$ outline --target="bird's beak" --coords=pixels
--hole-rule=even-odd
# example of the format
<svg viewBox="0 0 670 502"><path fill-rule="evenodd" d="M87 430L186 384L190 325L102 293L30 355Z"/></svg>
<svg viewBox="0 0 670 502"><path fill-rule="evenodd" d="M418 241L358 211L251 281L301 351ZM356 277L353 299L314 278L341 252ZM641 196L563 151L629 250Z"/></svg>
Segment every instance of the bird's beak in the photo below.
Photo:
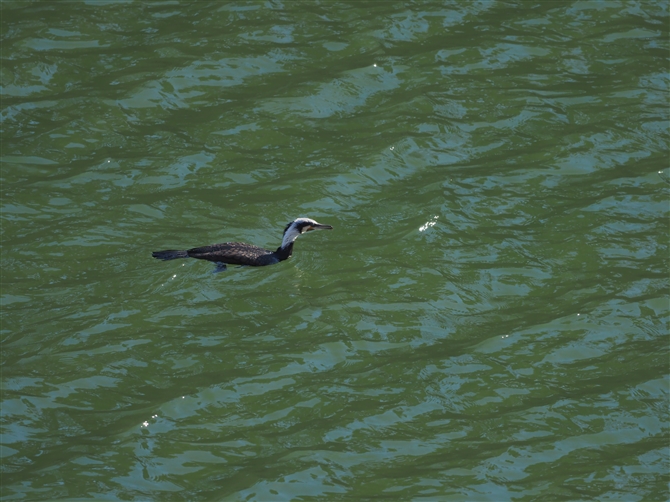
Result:
<svg viewBox="0 0 670 502"><path fill-rule="evenodd" d="M332 229L334 228L330 225L320 224L314 224L316 225L311 225L308 229L308 231L315 230Z"/></svg>

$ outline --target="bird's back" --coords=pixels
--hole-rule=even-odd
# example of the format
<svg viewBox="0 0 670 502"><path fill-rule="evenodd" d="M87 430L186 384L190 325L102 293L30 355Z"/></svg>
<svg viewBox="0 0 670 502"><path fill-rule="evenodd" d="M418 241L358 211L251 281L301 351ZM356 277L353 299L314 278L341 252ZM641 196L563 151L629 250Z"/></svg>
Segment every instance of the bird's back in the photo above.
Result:
<svg viewBox="0 0 670 502"><path fill-rule="evenodd" d="M261 266L274 264L280 261L278 257L271 251L250 244L235 242L227 242L212 245L189 249L187 252L189 257L206 260L214 262L235 265L240 265Z"/></svg>

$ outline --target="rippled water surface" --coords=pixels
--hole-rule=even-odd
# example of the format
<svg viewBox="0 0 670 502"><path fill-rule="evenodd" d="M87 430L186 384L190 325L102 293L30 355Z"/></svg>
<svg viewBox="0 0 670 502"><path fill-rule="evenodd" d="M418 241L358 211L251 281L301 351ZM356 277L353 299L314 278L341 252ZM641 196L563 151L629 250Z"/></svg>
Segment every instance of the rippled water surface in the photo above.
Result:
<svg viewBox="0 0 670 502"><path fill-rule="evenodd" d="M210 500L668 500L670 475L668 296L669 290L668 3L648 0L592 2L2 2L2 397L1 499ZM275 249L285 224L300 215L335 227L298 238L292 259L266 268L236 268L215 274L210 263L194 260L157 261L150 252L237 240Z"/></svg>

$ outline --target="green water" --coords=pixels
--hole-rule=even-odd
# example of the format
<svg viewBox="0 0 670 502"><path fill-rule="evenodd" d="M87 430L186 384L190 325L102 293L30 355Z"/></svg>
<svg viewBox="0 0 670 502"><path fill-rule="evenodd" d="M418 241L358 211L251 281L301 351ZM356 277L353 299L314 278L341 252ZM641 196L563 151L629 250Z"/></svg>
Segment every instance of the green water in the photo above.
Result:
<svg viewBox="0 0 670 502"><path fill-rule="evenodd" d="M668 254L670 203L668 68L670 18L666 1L633 2L2 2L2 158L1 495L3 500L587 500L666 501L670 496L669 425ZM267 268L235 268L214 275L210 263L193 260L155 261L150 252L238 240L276 249L285 224L302 215L335 227L298 238L291 260Z"/></svg>

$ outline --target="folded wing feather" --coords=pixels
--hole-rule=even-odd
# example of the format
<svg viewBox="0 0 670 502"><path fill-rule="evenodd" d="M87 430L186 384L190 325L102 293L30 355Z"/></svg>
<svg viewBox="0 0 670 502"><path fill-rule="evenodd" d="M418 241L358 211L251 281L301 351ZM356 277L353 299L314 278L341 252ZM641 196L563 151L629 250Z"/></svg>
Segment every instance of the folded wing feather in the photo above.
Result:
<svg viewBox="0 0 670 502"><path fill-rule="evenodd" d="M187 251L189 257L234 265L253 265L253 266L274 264L279 261L273 252L253 245L236 242L228 242L194 248Z"/></svg>

